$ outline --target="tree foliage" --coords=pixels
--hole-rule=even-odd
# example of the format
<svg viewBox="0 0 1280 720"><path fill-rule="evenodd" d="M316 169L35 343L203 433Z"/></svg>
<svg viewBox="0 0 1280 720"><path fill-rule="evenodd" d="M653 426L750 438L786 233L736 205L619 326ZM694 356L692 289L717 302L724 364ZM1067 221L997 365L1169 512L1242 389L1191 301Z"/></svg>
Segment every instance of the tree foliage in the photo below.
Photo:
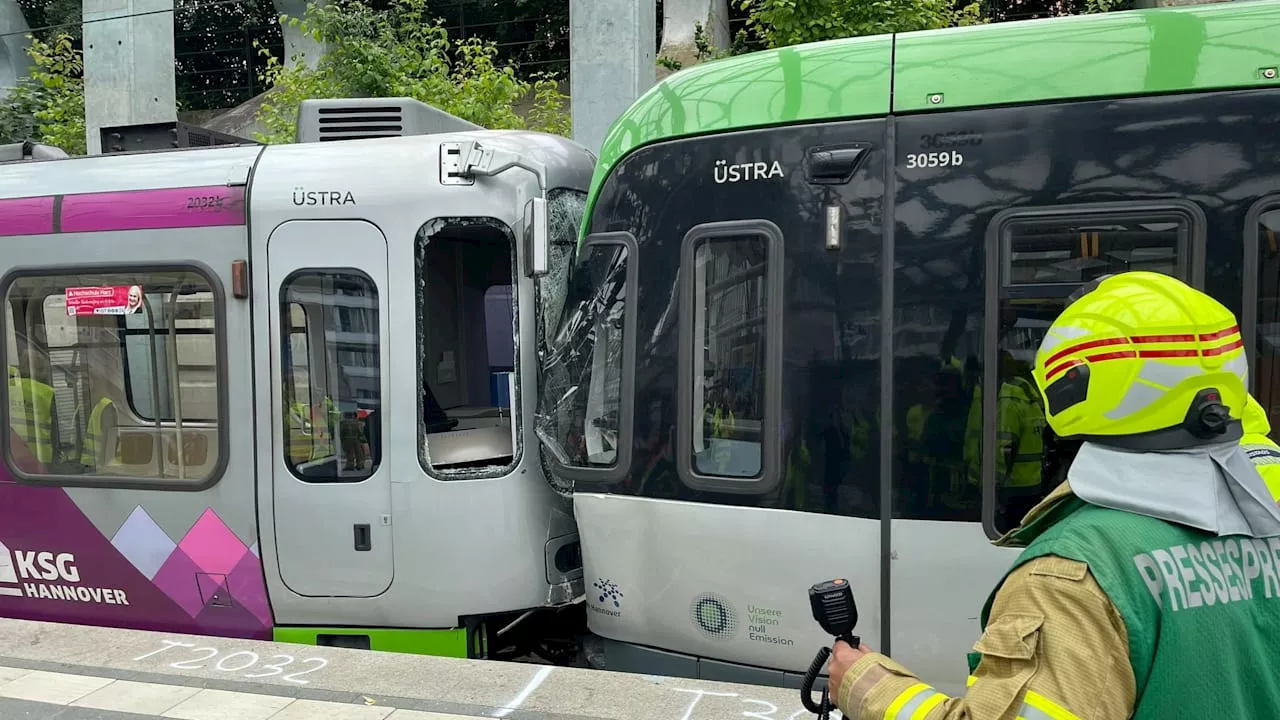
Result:
<svg viewBox="0 0 1280 720"><path fill-rule="evenodd" d="M235 107L265 90L258 81L267 63L254 49L255 45L270 48L275 56L283 55L283 37L272 0L237 0L233 3L214 0L174 0L175 89L181 110L215 110Z"/></svg>
<svg viewBox="0 0 1280 720"><path fill-rule="evenodd" d="M83 59L80 51L75 48L71 34L60 33L47 42L35 37L27 51L34 64L29 75L10 91L4 106L0 108L0 142L20 142L28 139L56 146L73 155L86 153Z"/></svg>
<svg viewBox="0 0 1280 720"><path fill-rule="evenodd" d="M82 0L17 0L20 9L34 36L42 41L52 43L60 36L66 34L77 46L82 37Z"/></svg>
<svg viewBox="0 0 1280 720"><path fill-rule="evenodd" d="M738 0L740 6L750 12L748 26L772 48L822 40L978 24L984 22L981 4L978 0L958 3L951 0Z"/></svg>
<svg viewBox="0 0 1280 720"><path fill-rule="evenodd" d="M302 63L286 65L270 57L263 79L274 86L257 117L268 130L257 139L272 143L292 142L296 133L296 117L301 100L344 97L412 97L489 129L527 128L568 135L569 121L563 110L565 99L553 77L539 74L526 81L517 75L513 66L496 63L497 44L476 38L452 42L440 19L430 17L424 0L393 0L385 10L377 10L360 0L318 6L309 2L303 18L281 18L328 47L314 69ZM516 103L533 100L528 123L515 110Z"/></svg>

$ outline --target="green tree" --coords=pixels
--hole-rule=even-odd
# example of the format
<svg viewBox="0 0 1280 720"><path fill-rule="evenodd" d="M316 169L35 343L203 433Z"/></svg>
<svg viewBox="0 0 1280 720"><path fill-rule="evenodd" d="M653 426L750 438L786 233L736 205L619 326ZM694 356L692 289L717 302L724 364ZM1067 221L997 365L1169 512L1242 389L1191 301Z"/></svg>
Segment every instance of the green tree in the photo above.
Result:
<svg viewBox="0 0 1280 720"><path fill-rule="evenodd" d="M958 3L951 0L739 0L742 8L750 11L748 26L770 47L780 47L822 40L969 25L984 23L980 1Z"/></svg>
<svg viewBox="0 0 1280 720"><path fill-rule="evenodd" d="M78 46L82 37L82 0L18 0L18 5L34 36L45 42L52 42L61 35L65 34L71 37L74 43Z"/></svg>
<svg viewBox="0 0 1280 720"><path fill-rule="evenodd" d="M494 43L475 38L452 42L439 19L431 19L424 0L393 0L385 10L376 10L360 0L319 6L309 3L303 18L283 17L282 21L298 27L329 48L313 69L301 63L288 66L270 57L263 79L274 87L257 115L268 131L257 135L260 142L285 143L295 140L298 107L304 99L348 97L412 97L489 129L530 129L569 135L569 119L563 109L565 100L552 76L542 74L521 80L512 66L495 63L498 50ZM529 97L534 102L527 121L515 112L514 105Z"/></svg>
<svg viewBox="0 0 1280 720"><path fill-rule="evenodd" d="M11 90L4 106L0 108L0 142L20 142L28 139L56 146L73 155L86 153L83 63L81 52L74 47L72 35L60 33L47 42L35 37L27 51L34 64L29 75Z"/></svg>

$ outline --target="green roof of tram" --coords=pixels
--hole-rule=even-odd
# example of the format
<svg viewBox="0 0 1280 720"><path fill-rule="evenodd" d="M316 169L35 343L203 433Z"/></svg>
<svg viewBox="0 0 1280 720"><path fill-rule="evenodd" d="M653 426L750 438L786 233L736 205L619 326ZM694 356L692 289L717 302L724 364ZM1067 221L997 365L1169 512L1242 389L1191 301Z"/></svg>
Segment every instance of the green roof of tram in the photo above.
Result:
<svg viewBox="0 0 1280 720"><path fill-rule="evenodd" d="M1280 85L1280 57L1280 1L1247 0L1214 4L1105 13L825 41L763 51L695 65L659 81L614 122L602 146L592 182L585 233L598 190L617 163L635 149L664 140L707 133L792 123L1054 101Z"/></svg>

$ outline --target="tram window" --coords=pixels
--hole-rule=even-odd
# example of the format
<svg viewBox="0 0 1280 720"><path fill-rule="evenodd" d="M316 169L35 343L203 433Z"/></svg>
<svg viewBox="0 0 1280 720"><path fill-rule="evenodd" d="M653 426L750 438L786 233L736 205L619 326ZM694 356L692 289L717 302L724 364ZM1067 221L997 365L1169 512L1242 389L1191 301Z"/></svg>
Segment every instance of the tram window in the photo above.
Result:
<svg viewBox="0 0 1280 720"><path fill-rule="evenodd" d="M184 370L179 388L180 407L184 420L209 420L216 417L216 384L209 379L214 375L216 348L212 312L201 310L196 304L214 302L210 293L200 297L178 297L176 302L168 302L160 293L146 292L144 304L152 309L155 322L149 322L145 312L123 316L126 392L132 411L146 421L155 421L157 404L153 399L153 393L158 392L161 422L175 422L174 394L170 390L168 364L169 331L173 331L175 338L173 345L178 366Z"/></svg>
<svg viewBox="0 0 1280 720"><path fill-rule="evenodd" d="M1153 210L1121 214L1086 214L1048 218L1027 215L1006 221L1001 227L1001 273L998 299L996 365L983 375L994 380L997 388L994 426L986 426L985 442L995 442L995 468L984 471L985 480L996 484L993 526L987 529L994 538L1018 526L1025 514L1065 479L1066 469L1077 443L1057 438L1046 425L1043 400L1031 376L1035 355L1051 323L1061 313L1072 290L1102 275L1137 270L1157 272L1181 277L1185 275L1192 229L1190 217L1175 211Z"/></svg>
<svg viewBox="0 0 1280 720"><path fill-rule="evenodd" d="M518 460L520 444L516 414L516 291L514 263L514 237L507 226L495 220L480 218L434 219L420 228L416 241L419 316L417 334L420 363L420 461L426 472L441 480L495 477L510 472Z"/></svg>
<svg viewBox="0 0 1280 720"><path fill-rule="evenodd" d="M1272 426L1271 436L1273 440L1280 436L1280 206L1260 213L1257 221L1258 269L1255 369L1254 395L1267 414Z"/></svg>
<svg viewBox="0 0 1280 720"><path fill-rule="evenodd" d="M381 455L379 412L381 405L380 341L378 291L372 280L355 270L337 271L306 270L293 274L281 287L282 351L284 461L292 473L304 482L321 483L359 482L371 476L377 469Z"/></svg>
<svg viewBox="0 0 1280 720"><path fill-rule="evenodd" d="M766 321L768 293L766 289L767 239L758 233L708 238L699 242L694 250L692 323L694 328L693 377L693 467L699 474L726 477L756 477L762 470L766 351L768 329Z"/></svg>
<svg viewBox="0 0 1280 720"><path fill-rule="evenodd" d="M550 351L544 364L536 434L561 466L557 471L567 478L609 482L620 481L630 470L632 384L629 369L634 361L635 314L630 302L636 293L634 238L622 232L590 236L579 251L568 278L564 306L557 334L549 341Z"/></svg>
<svg viewBox="0 0 1280 720"><path fill-rule="evenodd" d="M6 456L28 477L74 482L153 481L159 484L206 485L219 472L222 370L219 366L217 320L221 297L208 278L195 271L168 270L108 273L80 273L19 276L4 290L8 314L5 348L8 377L6 407L11 431L4 439Z"/></svg>
<svg viewBox="0 0 1280 720"><path fill-rule="evenodd" d="M1011 285L1080 284L1104 274L1141 270L1182 276L1190 230L1188 223L1180 216L1144 218L1130 215L1122 217L1029 218L1016 220L1005 225L1004 280Z"/></svg>

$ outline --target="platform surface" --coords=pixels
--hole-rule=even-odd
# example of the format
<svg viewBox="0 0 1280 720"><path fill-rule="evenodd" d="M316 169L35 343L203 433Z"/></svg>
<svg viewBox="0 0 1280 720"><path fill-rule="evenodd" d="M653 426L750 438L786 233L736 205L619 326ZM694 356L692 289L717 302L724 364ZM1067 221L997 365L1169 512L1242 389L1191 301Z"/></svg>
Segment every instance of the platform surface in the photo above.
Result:
<svg viewBox="0 0 1280 720"><path fill-rule="evenodd" d="M523 720L708 720L728 718L799 720L809 717L794 690L572 668L446 658L222 638L0 619L0 720L129 720L158 717L196 720L467 720L478 717Z"/></svg>

